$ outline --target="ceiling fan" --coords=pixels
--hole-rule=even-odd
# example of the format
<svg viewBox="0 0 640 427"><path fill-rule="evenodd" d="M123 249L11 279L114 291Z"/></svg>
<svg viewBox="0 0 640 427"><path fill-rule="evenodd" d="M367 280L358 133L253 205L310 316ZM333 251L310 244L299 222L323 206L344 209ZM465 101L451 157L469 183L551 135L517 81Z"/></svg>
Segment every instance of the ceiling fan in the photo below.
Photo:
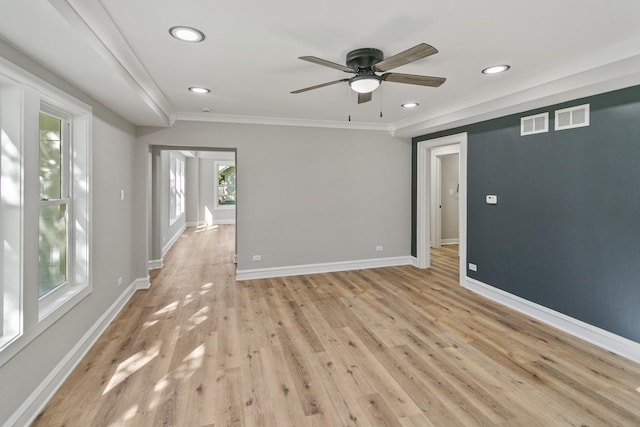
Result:
<svg viewBox="0 0 640 427"><path fill-rule="evenodd" d="M391 73L387 71L432 55L438 52L435 48L425 43L421 43L407 50L385 59L382 51L374 48L361 48L349 52L346 57L346 66L313 56L303 56L299 59L342 71L348 73L354 73L355 76L325 83L290 92L296 94L344 82L349 82L349 86L358 93L358 104L371 101L373 92L384 81L433 87L437 87L443 84L447 78L398 73Z"/></svg>

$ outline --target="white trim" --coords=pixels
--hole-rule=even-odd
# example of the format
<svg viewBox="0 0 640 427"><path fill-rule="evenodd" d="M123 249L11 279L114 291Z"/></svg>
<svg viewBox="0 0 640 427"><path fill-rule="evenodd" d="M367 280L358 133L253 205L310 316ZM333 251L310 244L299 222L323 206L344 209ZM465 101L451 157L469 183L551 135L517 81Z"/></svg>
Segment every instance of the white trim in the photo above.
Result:
<svg viewBox="0 0 640 427"><path fill-rule="evenodd" d="M589 103L562 109L555 110L554 130L558 131L582 127L586 127L590 125L590 104ZM574 112L579 110L583 110L585 119L584 122L578 123L574 123L573 116ZM559 115L563 113L570 113L570 124L564 126L560 125Z"/></svg>
<svg viewBox="0 0 640 427"><path fill-rule="evenodd" d="M524 117L521 117L520 131L520 135L523 136L541 133L545 133L549 131L549 115L548 111L543 113L537 114ZM541 129L536 129L536 119L543 118L544 120L544 125ZM525 123L530 120L532 124L532 129L528 131L525 131Z"/></svg>
<svg viewBox="0 0 640 427"><path fill-rule="evenodd" d="M363 260L313 264L292 266L288 266L258 269L237 270L236 280L239 281L278 277L303 275L355 270L397 266L414 264L413 258L409 256L402 256L400 257L393 257Z"/></svg>
<svg viewBox="0 0 640 427"><path fill-rule="evenodd" d="M457 238L453 238L451 239L441 239L441 245L455 245L459 243L459 239Z"/></svg>
<svg viewBox="0 0 640 427"><path fill-rule="evenodd" d="M164 93L147 71L102 4L100 0L49 0L49 2L72 27L81 34L82 38L87 41L112 68L117 75L133 87L139 97L165 126L173 125L175 113L170 101L165 97Z"/></svg>
<svg viewBox="0 0 640 427"><path fill-rule="evenodd" d="M162 256L166 255L166 254L171 248L186 229L186 224L183 224L178 232L175 233L167 243L163 246L162 251Z"/></svg>
<svg viewBox="0 0 640 427"><path fill-rule="evenodd" d="M391 124L357 122L318 120L298 119L275 117L235 115L227 114L196 113L178 112L176 115L176 121L193 121L208 122L231 123L247 124L270 125L305 127L348 129L361 130L384 131L391 133L394 129Z"/></svg>
<svg viewBox="0 0 640 427"><path fill-rule="evenodd" d="M65 356L5 423L4 427L19 425L30 425L44 407L103 333L128 302L135 291L139 289L140 283L148 282L148 278L135 279L118 298L91 327L78 342Z"/></svg>
<svg viewBox="0 0 640 427"><path fill-rule="evenodd" d="M185 226L188 227L197 227L206 225L206 222L204 221L193 221L189 222L186 222Z"/></svg>
<svg viewBox="0 0 640 427"><path fill-rule="evenodd" d="M155 260L149 260L148 263L148 270L160 269L164 267L163 260L164 259L159 259Z"/></svg>
<svg viewBox="0 0 640 427"><path fill-rule="evenodd" d="M466 274L467 216L467 132L418 142L417 147L417 208L416 249L417 267L424 269L430 267L430 256L429 243L431 239L430 222L430 187L429 160L430 150L435 147L459 144L459 166L459 177L460 181L459 194L459 250L460 284L464 283Z"/></svg>
<svg viewBox="0 0 640 427"><path fill-rule="evenodd" d="M212 223L212 225L234 224L236 223L234 218L229 218L231 219L214 219Z"/></svg>
<svg viewBox="0 0 640 427"><path fill-rule="evenodd" d="M150 276L145 276L147 277L135 279L133 283L133 286L134 284L136 290L146 290L150 288Z"/></svg>
<svg viewBox="0 0 640 427"><path fill-rule="evenodd" d="M410 265L415 266L413 267L418 267L418 259L415 257L411 256L411 261Z"/></svg>
<svg viewBox="0 0 640 427"><path fill-rule="evenodd" d="M566 315L499 289L474 279L467 277L464 284L465 288L508 307L525 314L563 331L640 364L640 343L628 339Z"/></svg>

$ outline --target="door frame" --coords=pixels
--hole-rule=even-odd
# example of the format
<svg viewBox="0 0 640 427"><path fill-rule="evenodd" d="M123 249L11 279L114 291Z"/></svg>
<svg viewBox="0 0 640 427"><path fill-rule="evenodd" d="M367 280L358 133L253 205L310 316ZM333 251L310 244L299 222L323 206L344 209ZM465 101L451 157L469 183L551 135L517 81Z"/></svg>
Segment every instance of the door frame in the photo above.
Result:
<svg viewBox="0 0 640 427"><path fill-rule="evenodd" d="M451 145L441 146L435 147L430 150L430 195L431 219L430 223L431 229L430 237L431 247L437 248L441 248L441 224L442 220L441 215L442 194L441 185L442 178L441 163L441 157L447 155L460 153L460 144L453 144ZM458 176L461 176L459 171Z"/></svg>
<svg viewBox="0 0 640 427"><path fill-rule="evenodd" d="M459 194L459 250L460 272L460 284L464 285L466 277L467 219L467 132L418 142L417 147L417 218L416 231L417 267L423 269L430 268L430 249L429 244L431 236L431 218L432 214L431 203L431 174L430 155L432 150L438 147L459 144L460 151L459 156L460 165L459 172L460 185Z"/></svg>

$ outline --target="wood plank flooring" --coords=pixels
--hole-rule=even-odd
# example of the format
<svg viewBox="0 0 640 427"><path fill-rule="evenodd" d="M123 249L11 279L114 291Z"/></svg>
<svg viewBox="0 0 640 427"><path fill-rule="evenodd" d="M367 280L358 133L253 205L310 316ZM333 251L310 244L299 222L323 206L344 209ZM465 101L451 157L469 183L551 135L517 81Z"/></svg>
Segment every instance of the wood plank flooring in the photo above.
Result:
<svg viewBox="0 0 640 427"><path fill-rule="evenodd" d="M232 261L233 225L187 230L166 257L166 267L154 273L150 290L137 292L37 418L35 426L421 426L640 426L640 366L462 289L457 285L457 247L446 247L432 253L433 270L423 271L409 266L239 282L235 282L235 266Z"/></svg>

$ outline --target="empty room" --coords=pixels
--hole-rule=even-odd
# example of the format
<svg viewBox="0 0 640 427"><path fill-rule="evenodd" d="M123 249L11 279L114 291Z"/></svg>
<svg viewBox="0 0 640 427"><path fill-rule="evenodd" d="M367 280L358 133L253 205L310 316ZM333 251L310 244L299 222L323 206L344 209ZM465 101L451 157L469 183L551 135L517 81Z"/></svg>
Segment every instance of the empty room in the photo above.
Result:
<svg viewBox="0 0 640 427"><path fill-rule="evenodd" d="M0 3L0 219L0 426L421 426L640 426L640 13L640 2L628 0L611 3L572 0L535 2L401 0L397 2L226 2L146 0L5 0Z"/></svg>

